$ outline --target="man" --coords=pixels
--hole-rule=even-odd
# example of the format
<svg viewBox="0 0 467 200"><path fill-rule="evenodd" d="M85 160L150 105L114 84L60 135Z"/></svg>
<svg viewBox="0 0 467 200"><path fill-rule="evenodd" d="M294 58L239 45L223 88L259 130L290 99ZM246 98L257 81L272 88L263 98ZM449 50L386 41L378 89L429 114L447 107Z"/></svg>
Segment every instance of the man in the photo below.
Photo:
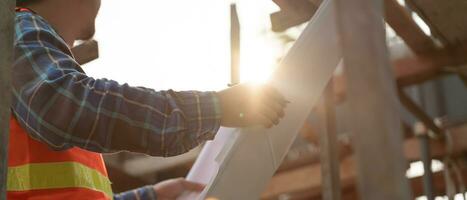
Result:
<svg viewBox="0 0 467 200"><path fill-rule="evenodd" d="M74 59L70 49L77 40L89 40L94 34L94 24L100 5L100 0L23 0L17 2L15 49L12 91L13 95L9 157L8 180L8 199L174 199L183 192L189 190L200 191L204 186L181 179L176 179L113 196L103 161L100 153L117 152L123 150L144 153L154 156L172 156L184 153L205 141L213 138L220 126L241 127L260 125L270 127L278 123L282 116L286 101L276 90L269 86L240 85L216 92L182 91L156 91L147 88L135 87L105 79L95 79L86 75ZM154 74L155 78L163 74Z"/></svg>

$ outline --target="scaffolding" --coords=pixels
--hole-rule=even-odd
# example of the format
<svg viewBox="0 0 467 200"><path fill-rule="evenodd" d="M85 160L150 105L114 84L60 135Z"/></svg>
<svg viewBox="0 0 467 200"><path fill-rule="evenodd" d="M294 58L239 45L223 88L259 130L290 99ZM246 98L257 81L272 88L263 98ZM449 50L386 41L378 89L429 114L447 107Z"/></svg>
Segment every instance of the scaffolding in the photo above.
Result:
<svg viewBox="0 0 467 200"><path fill-rule="evenodd" d="M291 199L323 199L327 200L350 199L410 199L414 196L424 195L430 200L434 199L435 195L447 195L450 199L457 193L463 193L464 169L449 169L449 162L445 163L446 169L435 174L431 171L431 163L433 159L450 160L467 149L463 138L466 133L465 119L454 119L451 123L441 122L431 116L441 116L447 113L428 114L425 107L408 95L404 89L409 86L419 85L447 74L455 74L465 81L465 73L460 72L467 61L465 57L467 32L463 27L467 18L463 11L467 6L466 1L441 1L407 0L403 2L395 0L331 0L336 3L337 23L344 60L344 73L335 76L324 93L321 104L317 106L318 124L313 124L319 134L319 140L313 131L309 131L306 139L313 144L319 143L320 166L314 162L275 175L264 195L263 199L273 199L284 194ZM281 31L308 21L322 2L321 0L273 0L282 9L271 15L272 31ZM352 139L351 144L337 141L335 107L343 102L343 92L348 108L349 133ZM390 61L386 44L385 21L412 52L402 57ZM407 178L405 174L409 161L422 161L424 170L423 177ZM304 181L304 183L291 184L280 190L273 186L279 182L289 182L295 178L305 175L311 179L321 173L321 181ZM400 109L404 107L417 123L413 127L406 122L402 123ZM432 35L426 34L414 20L414 16L420 16L432 31ZM443 176L447 179L456 179L455 183L444 184ZM310 153L302 159L317 157L316 153ZM350 158L353 152L354 158ZM354 151L349 150L352 146Z"/></svg>

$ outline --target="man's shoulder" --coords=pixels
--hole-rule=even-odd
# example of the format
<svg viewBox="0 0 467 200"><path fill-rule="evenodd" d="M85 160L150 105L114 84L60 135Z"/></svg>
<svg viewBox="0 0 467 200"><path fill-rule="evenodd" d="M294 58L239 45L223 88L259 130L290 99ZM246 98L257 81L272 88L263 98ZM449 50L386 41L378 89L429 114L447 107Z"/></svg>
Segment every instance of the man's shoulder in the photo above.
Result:
<svg viewBox="0 0 467 200"><path fill-rule="evenodd" d="M60 36L51 26L48 22L38 15L30 12L16 12L15 24L16 36L15 38L17 42L24 40L45 40L61 43L65 43Z"/></svg>
<svg viewBox="0 0 467 200"><path fill-rule="evenodd" d="M51 26L41 17L40 16L33 13L27 12L17 12L16 14L15 23L17 31L23 32L32 31L47 31L56 34L53 30Z"/></svg>
<svg viewBox="0 0 467 200"><path fill-rule="evenodd" d="M15 47L20 48L29 48L33 46L36 47L41 46L49 48L55 48L67 54L71 55L70 51L67 45L60 35L56 32L48 22L40 16L36 14L29 12L17 12L15 20Z"/></svg>

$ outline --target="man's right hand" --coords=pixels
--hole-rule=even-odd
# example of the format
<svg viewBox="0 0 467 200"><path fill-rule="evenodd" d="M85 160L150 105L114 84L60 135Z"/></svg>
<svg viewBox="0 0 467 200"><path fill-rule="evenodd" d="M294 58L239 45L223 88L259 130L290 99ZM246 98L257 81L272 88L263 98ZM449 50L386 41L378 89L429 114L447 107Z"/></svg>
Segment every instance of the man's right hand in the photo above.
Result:
<svg viewBox="0 0 467 200"><path fill-rule="evenodd" d="M271 86L265 85L244 84L240 84L218 92L217 94L219 99L222 112L221 126L230 127L246 127L258 125L261 125L268 128L278 124L280 119L284 116L284 108L288 102L276 89Z"/></svg>

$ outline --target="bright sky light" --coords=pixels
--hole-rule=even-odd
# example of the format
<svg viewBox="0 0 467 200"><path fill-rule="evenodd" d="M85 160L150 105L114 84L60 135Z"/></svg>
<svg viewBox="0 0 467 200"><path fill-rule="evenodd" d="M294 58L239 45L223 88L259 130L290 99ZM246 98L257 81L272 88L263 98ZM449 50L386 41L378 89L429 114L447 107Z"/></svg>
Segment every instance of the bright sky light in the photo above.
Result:
<svg viewBox="0 0 467 200"><path fill-rule="evenodd" d="M135 86L143 86L156 89L197 90L218 90L226 87L230 80L230 1L216 0L172 0L168 1L140 0L127 1L123 0L104 0L97 21L96 39L99 41L101 58L83 67L90 76L97 78L108 78ZM271 0L257 0L253 1L239 1L237 6L240 18L242 39L241 50L242 80L257 80L266 79L272 70L278 55L282 54L280 42L268 31L270 26L269 14L278 9Z"/></svg>

